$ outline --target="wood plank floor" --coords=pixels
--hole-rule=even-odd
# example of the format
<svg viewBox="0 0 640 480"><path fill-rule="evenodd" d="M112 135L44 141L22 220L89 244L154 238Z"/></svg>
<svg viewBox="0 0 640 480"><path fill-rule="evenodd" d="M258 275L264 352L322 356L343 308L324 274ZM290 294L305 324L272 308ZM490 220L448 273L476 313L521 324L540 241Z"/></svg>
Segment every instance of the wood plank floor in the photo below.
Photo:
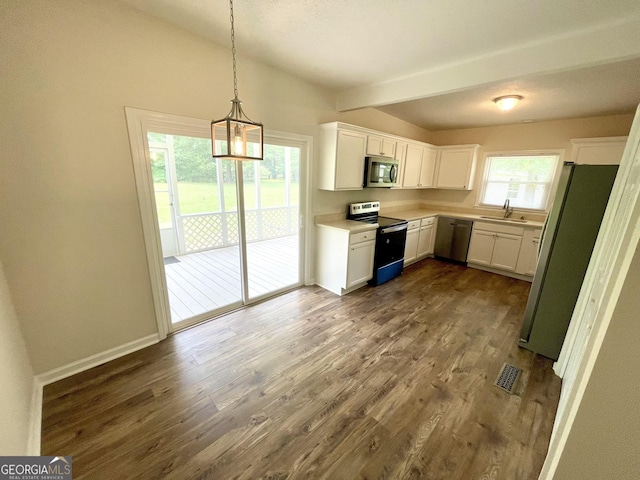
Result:
<svg viewBox="0 0 640 480"><path fill-rule="evenodd" d="M73 455L74 479L447 479L537 479L545 456L559 396L560 380L552 372L552 362L516 346L530 283L429 259L408 267L402 276L378 287L366 287L341 298L318 287L306 287L174 335L159 344L45 387L42 435L42 455ZM515 395L509 395L492 385L504 361L524 369Z"/></svg>
<svg viewBox="0 0 640 480"><path fill-rule="evenodd" d="M175 323L205 313L217 310L241 301L239 246L234 246L177 256L178 262L165 265L167 283L172 322ZM247 261L249 277L249 296L255 298L296 284L300 282L299 266L299 252L298 235L284 237L247 244Z"/></svg>

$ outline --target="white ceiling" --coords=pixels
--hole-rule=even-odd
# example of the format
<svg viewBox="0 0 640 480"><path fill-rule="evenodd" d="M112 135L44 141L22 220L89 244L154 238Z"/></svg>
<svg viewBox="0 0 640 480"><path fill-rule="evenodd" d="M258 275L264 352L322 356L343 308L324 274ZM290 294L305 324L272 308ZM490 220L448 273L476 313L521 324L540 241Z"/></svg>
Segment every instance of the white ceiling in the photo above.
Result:
<svg viewBox="0 0 640 480"><path fill-rule="evenodd" d="M235 0L236 48L240 53L338 91L337 109L344 110L371 106L430 130L501 124L630 112L640 103L640 2L635 0L390 0ZM226 0L121 0L127 4L229 47L229 6ZM512 112L499 112L491 102L491 98L507 94L521 94L525 99Z"/></svg>

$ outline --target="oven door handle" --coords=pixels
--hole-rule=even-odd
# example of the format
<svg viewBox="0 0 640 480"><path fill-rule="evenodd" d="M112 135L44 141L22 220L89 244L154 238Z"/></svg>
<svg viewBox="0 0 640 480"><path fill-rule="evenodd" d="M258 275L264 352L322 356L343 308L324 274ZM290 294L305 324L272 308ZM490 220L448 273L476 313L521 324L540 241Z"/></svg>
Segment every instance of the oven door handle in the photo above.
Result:
<svg viewBox="0 0 640 480"><path fill-rule="evenodd" d="M382 235L383 234L396 232L409 229L408 228L408 224L404 224L395 226L385 228L380 231Z"/></svg>

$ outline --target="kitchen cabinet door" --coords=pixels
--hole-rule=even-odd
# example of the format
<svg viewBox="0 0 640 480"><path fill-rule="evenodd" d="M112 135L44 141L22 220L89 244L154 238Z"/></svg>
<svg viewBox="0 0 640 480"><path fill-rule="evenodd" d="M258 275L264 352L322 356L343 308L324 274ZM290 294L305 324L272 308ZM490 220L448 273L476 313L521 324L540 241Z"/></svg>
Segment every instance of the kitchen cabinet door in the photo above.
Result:
<svg viewBox="0 0 640 480"><path fill-rule="evenodd" d="M358 244L350 245L349 249L346 282L346 289L350 288L357 284L368 280L372 278L373 274L375 241L368 241Z"/></svg>
<svg viewBox="0 0 640 480"><path fill-rule="evenodd" d="M350 129L348 125L343 126L337 122L321 125L320 134L320 154L318 158L318 188L331 191L342 190L362 190L364 177L364 161L366 152L367 134L362 132Z"/></svg>
<svg viewBox="0 0 640 480"><path fill-rule="evenodd" d="M408 144L406 153L402 186L405 188L417 188L420 180L421 165L424 148L422 145L412 144Z"/></svg>
<svg viewBox="0 0 640 480"><path fill-rule="evenodd" d="M434 187L435 171L438 150L434 147L424 147L421 164L418 186L423 188Z"/></svg>
<svg viewBox="0 0 640 480"><path fill-rule="evenodd" d="M433 253L434 237L434 225L429 225L421 227L420 231L418 247L418 251L417 253L419 259Z"/></svg>
<svg viewBox="0 0 640 480"><path fill-rule="evenodd" d="M394 157L399 162L402 164L405 160L407 147L407 143L403 142L396 142L396 145Z"/></svg>
<svg viewBox="0 0 640 480"><path fill-rule="evenodd" d="M408 265L408 264L413 262L417 259L418 245L420 230L419 228L413 228L415 229L408 230L406 239L405 248L404 261L404 265Z"/></svg>
<svg viewBox="0 0 640 480"><path fill-rule="evenodd" d="M461 146L441 147L439 148L435 186L437 188L442 188L466 190L472 190L473 176L475 172L475 166L478 146L472 145L469 146Z"/></svg>
<svg viewBox="0 0 640 480"><path fill-rule="evenodd" d="M495 233L481 230L474 230L471 236L468 254L467 261L481 265L490 266L495 242Z"/></svg>
<svg viewBox="0 0 640 480"><path fill-rule="evenodd" d="M367 146L366 151L367 155L382 156L393 158L395 158L395 149L396 145L395 141L385 137L376 135L368 135L367 142Z"/></svg>
<svg viewBox="0 0 640 480"><path fill-rule="evenodd" d="M535 275L537 264L539 243L539 239L541 230L526 229L523 236L522 243L515 272L521 274L531 276Z"/></svg>
<svg viewBox="0 0 640 480"><path fill-rule="evenodd" d="M493 252L491 260L491 266L502 269L511 271L515 270L517 263L522 241L522 236L499 233L495 235L495 243L493 248Z"/></svg>
<svg viewBox="0 0 640 480"><path fill-rule="evenodd" d="M359 189L363 189L364 171L364 164L366 136L358 132L353 132L342 130L338 130L336 161L335 189L340 190Z"/></svg>

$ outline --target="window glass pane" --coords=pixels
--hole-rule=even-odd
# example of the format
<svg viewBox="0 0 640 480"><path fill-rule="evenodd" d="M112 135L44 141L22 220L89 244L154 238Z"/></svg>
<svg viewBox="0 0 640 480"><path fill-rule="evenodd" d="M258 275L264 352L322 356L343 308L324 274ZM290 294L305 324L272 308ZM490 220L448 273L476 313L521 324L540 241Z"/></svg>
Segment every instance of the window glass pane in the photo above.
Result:
<svg viewBox="0 0 640 480"><path fill-rule="evenodd" d="M172 228L171 211L169 192L156 190L155 193L155 198L159 224L160 228Z"/></svg>
<svg viewBox="0 0 640 480"><path fill-rule="evenodd" d="M167 171L166 173L167 154L166 150L162 149L158 149L150 148L150 156L152 176L154 184L160 183L165 184L163 190L167 190Z"/></svg>
<svg viewBox="0 0 640 480"><path fill-rule="evenodd" d="M488 173L484 191L484 195L481 203L487 205L502 206L507 198L511 206L516 207L543 210L546 206L558 159L557 155L548 155L546 156L522 156L488 157Z"/></svg>
<svg viewBox="0 0 640 480"><path fill-rule="evenodd" d="M180 214L187 214L216 212L220 210L218 198L216 163L211 158L210 139L184 136L171 136L175 158L175 165L179 198L180 198Z"/></svg>

